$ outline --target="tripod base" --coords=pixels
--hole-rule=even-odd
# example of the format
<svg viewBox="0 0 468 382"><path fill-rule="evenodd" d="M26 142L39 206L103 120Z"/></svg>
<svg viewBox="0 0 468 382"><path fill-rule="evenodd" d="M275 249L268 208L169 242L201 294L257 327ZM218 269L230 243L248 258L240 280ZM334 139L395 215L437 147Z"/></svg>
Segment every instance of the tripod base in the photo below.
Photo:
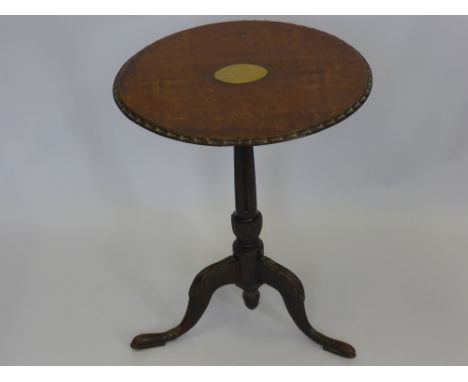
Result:
<svg viewBox="0 0 468 382"><path fill-rule="evenodd" d="M347 358L355 358L355 350L351 345L328 337L315 330L308 321L304 305L304 290L301 282L295 274L264 255L263 243L259 236L262 226L262 214L257 210L253 146L234 146L235 199L236 209L231 216L232 227L236 238L233 244L233 255L207 267L196 276L190 288L188 306L184 317L179 325L165 332L159 333L142 334L134 338L131 346L136 349L140 349L164 345L168 341L173 340L190 330L199 320L207 307L212 295L219 287L229 284L234 284L243 289L243 297L245 305L251 310L258 306L260 294L258 290L263 283L276 289L281 295L292 319L303 333L326 350Z"/></svg>
<svg viewBox="0 0 468 382"><path fill-rule="evenodd" d="M277 290L282 296L287 309L294 322L305 335L323 347L323 349L346 358L354 358L356 354L354 348L347 343L330 338L315 330L309 322L306 313L304 305L304 290L301 282L296 275L284 267L265 256L261 255L254 260L250 262L248 270L250 278L256 278L256 283L250 283L248 287L243 287L243 279L247 268L238 257L234 255L211 265L202 270L194 279L189 292L189 300L186 312L180 324L170 330L159 333L149 333L136 336L131 343L131 348L140 349L162 346L168 341L174 340L188 331L198 322L208 305L213 294L219 287L230 284L235 284L244 289L243 296L245 305L251 310L258 306L260 294L258 288L263 284L269 285Z"/></svg>

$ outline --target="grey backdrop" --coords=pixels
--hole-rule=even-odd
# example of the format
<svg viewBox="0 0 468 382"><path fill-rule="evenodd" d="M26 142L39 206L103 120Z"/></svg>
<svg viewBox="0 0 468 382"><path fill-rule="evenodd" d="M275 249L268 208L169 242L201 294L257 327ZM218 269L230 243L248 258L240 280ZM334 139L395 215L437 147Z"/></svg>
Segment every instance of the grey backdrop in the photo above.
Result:
<svg viewBox="0 0 468 382"><path fill-rule="evenodd" d="M270 364L338 365L405 364L468 364L468 176L468 82L467 17L230 17L0 17L0 181L0 364ZM114 76L126 59L151 42L176 31L201 24L232 19L267 19L293 22L322 29L347 41L364 55L373 69L375 84L369 100L355 115L337 126L304 139L256 148L259 207L265 220L262 236L267 254L296 272L306 289L306 306L312 323L323 332L354 344L359 354L355 360L343 359L321 350L295 327L276 291L263 286L260 306L252 312L243 307L240 290L233 286L218 290L200 323L184 337L162 348L135 352L128 345L133 335L143 331L164 330L179 322L185 310L189 285L198 270L230 253L232 239L229 216L234 208L232 149L184 144L157 136L131 123L116 109L110 92Z"/></svg>

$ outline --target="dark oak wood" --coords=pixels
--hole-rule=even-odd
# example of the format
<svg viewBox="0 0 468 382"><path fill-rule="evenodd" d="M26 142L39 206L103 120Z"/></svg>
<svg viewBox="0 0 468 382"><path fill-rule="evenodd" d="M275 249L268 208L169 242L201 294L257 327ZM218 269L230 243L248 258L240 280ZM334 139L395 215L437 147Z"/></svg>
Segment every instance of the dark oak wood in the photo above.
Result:
<svg viewBox="0 0 468 382"><path fill-rule="evenodd" d="M293 24L267 21L237 21L206 25L177 33L162 39L148 46L131 58L120 70L114 84L114 98L123 113L133 121L156 133L186 142L208 145L256 145L279 142L315 133L341 121L358 109L366 99L371 89L372 78L368 63L355 49L336 37L318 30ZM268 74L258 81L240 84L223 83L213 76L222 67L240 63L259 65L267 70Z"/></svg>
<svg viewBox="0 0 468 382"><path fill-rule="evenodd" d="M232 228L236 238L233 244L233 255L217 263L210 265L198 274L192 284L189 294L189 301L185 316L179 325L167 331L159 333L147 333L136 336L130 345L135 349L141 349L160 346L164 345L167 341L173 340L185 333L197 323L208 305L215 290L224 285L234 284L243 290L243 297L245 305L251 310L258 306L260 294L258 290L262 284L266 284L276 289L282 296L289 313L300 330L307 336L322 346L326 350L347 358L354 358L356 354L354 348L347 343L330 338L314 329L308 321L304 305L305 296L302 284L296 275L284 267L278 264L264 255L263 241L259 238L262 226L262 214L257 210L254 160L253 147L236 146L234 150L235 178L235 193L236 209L232 216Z"/></svg>
<svg viewBox="0 0 468 382"><path fill-rule="evenodd" d="M253 146L284 141L315 133L341 121L357 110L368 97L372 83L371 71L365 60L356 50L332 35L313 29L291 24L261 21L241 21L208 25L184 31L155 42L138 53L125 64L116 77L113 89L115 101L124 114L133 121L156 133L186 142L209 145L234 145L235 210L230 217L235 238L232 255L207 267L196 276L190 289L188 305L182 321L172 329L162 332L140 334L133 339L131 346L136 349L160 346L184 334L196 324L203 314L214 292L223 285L234 284L243 290L244 304L250 309L257 308L260 298L259 288L265 284L278 290L292 319L303 333L326 350L347 358L355 357L355 350L351 345L328 337L314 329L308 320L304 304L305 297L302 283L294 273L265 256L263 243L259 236L262 228L262 215L257 208L256 184Z"/></svg>

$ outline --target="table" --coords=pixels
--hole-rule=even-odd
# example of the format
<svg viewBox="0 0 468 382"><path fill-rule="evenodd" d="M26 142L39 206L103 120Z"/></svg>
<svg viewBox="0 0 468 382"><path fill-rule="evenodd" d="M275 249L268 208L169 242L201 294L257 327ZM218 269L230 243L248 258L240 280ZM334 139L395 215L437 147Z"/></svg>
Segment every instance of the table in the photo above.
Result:
<svg viewBox="0 0 468 382"><path fill-rule="evenodd" d="M254 146L281 142L299 138L318 132L342 121L355 112L368 98L372 85L372 74L366 60L352 47L336 37L318 30L294 24L265 21L236 21L206 25L186 30L166 37L148 46L129 59L121 68L115 79L113 89L114 100L122 112L133 122L157 134L183 142L211 146L234 146L235 211L231 216L232 228L236 238L233 244L233 254L222 260L203 269L195 278L190 289L187 310L181 322L172 329L159 333L147 333L136 336L131 343L132 348L139 349L160 346L182 335L192 328L201 317L216 289L226 284L234 284L243 290L243 300L249 309L255 309L259 302L259 287L265 283L279 291L290 315L300 330L326 350L348 358L355 358L355 349L349 344L331 338L314 329L307 319L304 303L305 297L302 283L294 273L264 255L263 241L259 238L262 226L262 216L257 207L254 155Z"/></svg>

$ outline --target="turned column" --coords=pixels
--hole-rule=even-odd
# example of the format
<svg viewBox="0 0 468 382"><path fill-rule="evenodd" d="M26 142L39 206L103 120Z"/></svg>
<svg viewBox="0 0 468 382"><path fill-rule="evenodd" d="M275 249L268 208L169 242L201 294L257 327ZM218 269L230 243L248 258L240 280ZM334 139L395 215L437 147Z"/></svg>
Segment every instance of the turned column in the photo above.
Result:
<svg viewBox="0 0 468 382"><path fill-rule="evenodd" d="M252 146L234 146L234 153L235 212L231 216L232 228L236 238L233 244L233 254L239 263L239 281L235 284L244 290L243 295L245 304L249 309L253 309L258 305L259 299L259 294L258 289L261 284L258 277L256 263L259 258L263 256L263 243L259 236L262 226L262 215L257 209L254 154Z"/></svg>

